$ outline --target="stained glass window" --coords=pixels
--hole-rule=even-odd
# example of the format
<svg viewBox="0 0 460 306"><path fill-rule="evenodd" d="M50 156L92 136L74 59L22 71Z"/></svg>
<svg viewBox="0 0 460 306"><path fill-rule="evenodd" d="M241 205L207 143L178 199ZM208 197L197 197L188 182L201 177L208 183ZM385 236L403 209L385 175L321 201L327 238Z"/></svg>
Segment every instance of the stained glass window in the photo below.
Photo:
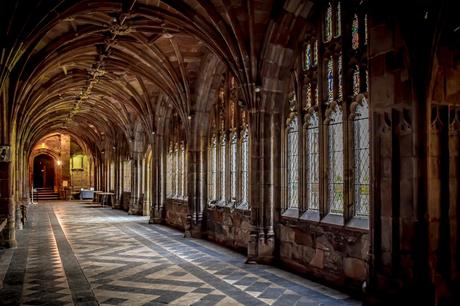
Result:
<svg viewBox="0 0 460 306"><path fill-rule="evenodd" d="M342 61L342 55L339 55L338 60L338 100L341 101L343 100L343 80Z"/></svg>
<svg viewBox="0 0 460 306"><path fill-rule="evenodd" d="M306 95L305 100L306 98L305 104L306 108L308 108L312 106L312 91L311 84L309 81L306 86L305 95Z"/></svg>
<svg viewBox="0 0 460 306"><path fill-rule="evenodd" d="M177 166L175 150L173 145L171 145L171 151L172 165L171 169L172 173L171 178L172 184L171 195L172 197L176 195L177 185Z"/></svg>
<svg viewBox="0 0 460 306"><path fill-rule="evenodd" d="M353 142L354 164L354 190L355 210L355 214L359 216L367 216L369 213L369 173L370 169L369 160L369 131L368 108L368 103L364 98L362 101L362 105L358 105L353 123Z"/></svg>
<svg viewBox="0 0 460 306"><path fill-rule="evenodd" d="M176 172L177 170L176 177L176 188L175 193L177 197L180 197L181 196L183 180L182 182L183 175L182 177L183 173L181 158L181 152L178 144L176 144L175 152L176 164Z"/></svg>
<svg viewBox="0 0 460 306"><path fill-rule="evenodd" d="M364 44L367 45L368 41L368 20L367 13L364 17L364 29L365 37Z"/></svg>
<svg viewBox="0 0 460 306"><path fill-rule="evenodd" d="M181 144L180 149L180 154L181 172L181 183L182 189L181 187L180 194L183 197L187 196L186 195L186 183L187 181L185 175L186 171L185 170L185 145L183 144Z"/></svg>
<svg viewBox="0 0 460 306"><path fill-rule="evenodd" d="M221 137L220 150L220 156L221 154L220 163L221 161L220 170L220 174L221 182L220 180L221 186L220 184L221 190L221 199L225 201L226 195L226 145L227 139L225 134L224 133Z"/></svg>
<svg viewBox="0 0 460 306"><path fill-rule="evenodd" d="M369 76L367 68L365 72L366 76L366 85L365 83L366 92L370 91L369 90Z"/></svg>
<svg viewBox="0 0 460 306"><path fill-rule="evenodd" d="M333 59L331 55L327 63L327 82L328 88L327 86L328 92L328 101L329 103L333 102L334 98L334 74Z"/></svg>
<svg viewBox="0 0 460 306"><path fill-rule="evenodd" d="M124 161L123 166L123 188L125 192L130 192L131 190L131 160L126 160L128 161Z"/></svg>
<svg viewBox="0 0 460 306"><path fill-rule="evenodd" d="M315 90L315 101L316 105L319 105L319 86L317 83Z"/></svg>
<svg viewBox="0 0 460 306"><path fill-rule="evenodd" d="M343 172L343 137L342 114L341 110L337 108L331 115L331 120L328 126L328 201L330 214L343 214L344 187Z"/></svg>
<svg viewBox="0 0 460 306"><path fill-rule="evenodd" d="M359 94L360 92L360 70L358 65L355 65L353 72L353 93L355 96Z"/></svg>
<svg viewBox="0 0 460 306"><path fill-rule="evenodd" d="M297 117L295 117L290 120L287 131L287 184L288 208L298 208L298 174L299 170L298 165L298 122Z"/></svg>
<svg viewBox="0 0 460 306"><path fill-rule="evenodd" d="M237 134L238 133L234 132L231 137L231 146L230 150L231 152L230 163L231 161L230 169L230 173L231 193L231 199L232 201L236 201L237 197L237 163L238 141Z"/></svg>
<svg viewBox="0 0 460 306"><path fill-rule="evenodd" d="M337 4L337 10L336 29L336 34L335 32L336 37L339 37L341 34L341 4L340 0Z"/></svg>
<svg viewBox="0 0 460 306"><path fill-rule="evenodd" d="M318 40L315 40L314 49L314 66L317 66L318 64L318 55L319 57L318 51L319 53L318 48Z"/></svg>
<svg viewBox="0 0 460 306"><path fill-rule="evenodd" d="M306 141L307 147L306 157L307 169L307 192L308 210L319 210L319 140L318 117L316 112L313 112L309 119L306 136L307 137Z"/></svg>
<svg viewBox="0 0 460 306"><path fill-rule="evenodd" d="M355 14L353 19L352 26L352 48L355 50L359 48L359 21L358 16L359 15Z"/></svg>
<svg viewBox="0 0 460 306"><path fill-rule="evenodd" d="M110 190L114 190L115 188L115 163L113 162L111 162L110 167Z"/></svg>
<svg viewBox="0 0 460 306"><path fill-rule="evenodd" d="M242 132L242 146L241 151L242 157L241 168L241 172L242 182L241 180L242 188L242 203L247 205L249 202L249 137L248 130L246 127Z"/></svg>
<svg viewBox="0 0 460 306"><path fill-rule="evenodd" d="M325 21L325 39L323 39L327 42L331 40L332 38L333 28L332 13L332 4L329 2L326 12Z"/></svg>
<svg viewBox="0 0 460 306"><path fill-rule="evenodd" d="M305 61L304 68L305 70L309 70L311 66L311 62L312 54L311 45L309 42L306 47L305 54Z"/></svg>
<svg viewBox="0 0 460 306"><path fill-rule="evenodd" d="M210 153L210 163L209 194L209 199L212 200L216 200L217 198L217 141L215 136L211 138Z"/></svg>

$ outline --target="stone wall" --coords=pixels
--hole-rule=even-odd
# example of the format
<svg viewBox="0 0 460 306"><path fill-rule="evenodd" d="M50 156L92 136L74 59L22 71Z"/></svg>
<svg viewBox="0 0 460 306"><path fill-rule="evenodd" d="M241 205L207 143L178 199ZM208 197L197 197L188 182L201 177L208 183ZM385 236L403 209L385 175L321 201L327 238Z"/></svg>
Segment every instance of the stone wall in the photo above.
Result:
<svg viewBox="0 0 460 306"><path fill-rule="evenodd" d="M215 207L211 208L208 208L205 213L207 231L206 238L225 246L239 251L243 253L247 252L250 228L250 211L242 210L232 210L226 207Z"/></svg>
<svg viewBox="0 0 460 306"><path fill-rule="evenodd" d="M164 207L165 211L165 223L168 225L184 231L187 218L188 210L188 204L186 200L172 199L166 199Z"/></svg>
<svg viewBox="0 0 460 306"><path fill-rule="evenodd" d="M369 247L369 236L367 231L339 226L305 222L291 223L287 221L278 224L279 236L278 242L279 246L279 257L282 264L297 272L304 273L331 284L357 292L361 289L362 283L367 279L368 273L368 264L367 260Z"/></svg>

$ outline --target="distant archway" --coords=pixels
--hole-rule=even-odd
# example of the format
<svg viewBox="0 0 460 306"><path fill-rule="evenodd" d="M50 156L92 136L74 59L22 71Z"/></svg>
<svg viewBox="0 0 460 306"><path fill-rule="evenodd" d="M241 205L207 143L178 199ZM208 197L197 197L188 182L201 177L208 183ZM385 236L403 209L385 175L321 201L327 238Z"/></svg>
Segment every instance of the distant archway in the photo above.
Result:
<svg viewBox="0 0 460 306"><path fill-rule="evenodd" d="M55 180L55 164L54 159L50 156L45 154L41 154L34 157L33 168L33 184L35 188L54 188Z"/></svg>

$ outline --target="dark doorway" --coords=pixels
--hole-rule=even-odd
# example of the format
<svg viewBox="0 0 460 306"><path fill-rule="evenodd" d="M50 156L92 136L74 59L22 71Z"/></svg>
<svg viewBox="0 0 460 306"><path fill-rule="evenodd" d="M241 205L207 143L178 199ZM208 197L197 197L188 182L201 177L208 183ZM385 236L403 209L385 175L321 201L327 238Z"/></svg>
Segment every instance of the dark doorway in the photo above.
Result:
<svg viewBox="0 0 460 306"><path fill-rule="evenodd" d="M54 159L47 155L42 154L35 157L34 162L34 188L54 188L55 169L54 168Z"/></svg>

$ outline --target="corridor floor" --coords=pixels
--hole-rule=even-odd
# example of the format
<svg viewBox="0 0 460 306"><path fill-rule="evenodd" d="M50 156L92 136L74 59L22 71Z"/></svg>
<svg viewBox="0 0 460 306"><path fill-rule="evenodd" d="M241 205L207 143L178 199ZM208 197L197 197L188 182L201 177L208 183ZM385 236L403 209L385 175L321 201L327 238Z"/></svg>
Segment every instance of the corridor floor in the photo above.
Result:
<svg viewBox="0 0 460 306"><path fill-rule="evenodd" d="M0 251L0 277L4 277L3 285L0 285L0 305L220 305L359 305L360 303L339 292L276 268L260 265L246 265L244 256L202 240L184 238L182 233L164 226L148 224L148 217L129 216L125 212L100 207L87 202L48 202L29 208L29 219L24 230L18 232L19 245L17 249Z"/></svg>

